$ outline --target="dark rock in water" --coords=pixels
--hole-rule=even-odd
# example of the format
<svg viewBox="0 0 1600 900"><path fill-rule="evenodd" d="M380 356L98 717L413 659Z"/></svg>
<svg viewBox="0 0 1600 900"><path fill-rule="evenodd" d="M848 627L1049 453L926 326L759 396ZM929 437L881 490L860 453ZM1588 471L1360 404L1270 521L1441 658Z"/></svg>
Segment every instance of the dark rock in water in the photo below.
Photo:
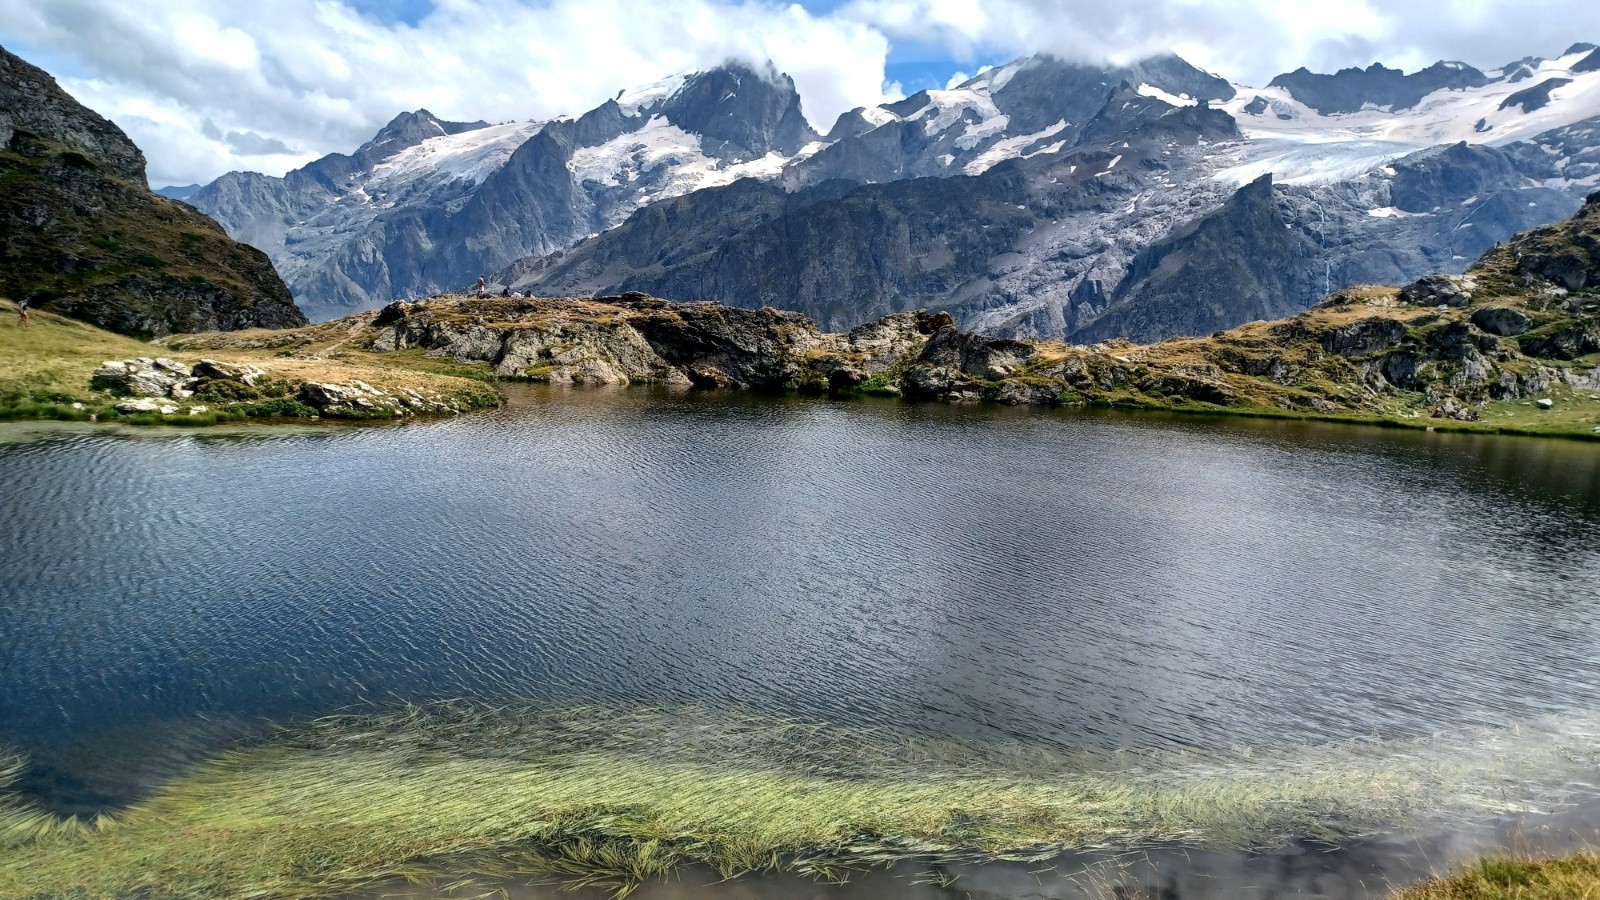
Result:
<svg viewBox="0 0 1600 900"><path fill-rule="evenodd" d="M1503 110L1512 107L1520 107L1527 114L1542 108L1550 102L1550 94L1554 89L1573 83L1570 78L1550 78L1536 85L1507 96L1498 107Z"/></svg>
<svg viewBox="0 0 1600 900"><path fill-rule="evenodd" d="M1521 310L1509 307L1489 306L1476 310L1471 317L1471 323L1489 334L1500 336L1512 336L1519 335L1527 331L1531 324L1530 318Z"/></svg>
<svg viewBox="0 0 1600 900"><path fill-rule="evenodd" d="M1403 323L1390 318L1374 317L1361 320L1329 332L1321 340L1322 347L1329 352L1345 356L1363 356L1398 344L1406 335L1406 329Z"/></svg>
<svg viewBox="0 0 1600 900"><path fill-rule="evenodd" d="M1399 295L1400 301L1409 305L1463 307L1469 305L1472 295L1463 285L1463 280L1449 276L1436 274L1423 277L1402 289Z"/></svg>

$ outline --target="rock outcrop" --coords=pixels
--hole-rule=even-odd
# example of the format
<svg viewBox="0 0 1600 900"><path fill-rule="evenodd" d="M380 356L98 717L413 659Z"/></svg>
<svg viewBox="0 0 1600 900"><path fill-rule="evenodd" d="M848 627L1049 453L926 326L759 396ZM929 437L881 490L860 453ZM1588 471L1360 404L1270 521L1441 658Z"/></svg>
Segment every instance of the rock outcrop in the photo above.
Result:
<svg viewBox="0 0 1600 900"><path fill-rule="evenodd" d="M217 224L189 206L153 194L146 186L143 155L118 127L72 100L48 74L0 48L0 180L0 294L125 334L147 336L186 331L298 326L306 321L263 253L229 238Z"/></svg>

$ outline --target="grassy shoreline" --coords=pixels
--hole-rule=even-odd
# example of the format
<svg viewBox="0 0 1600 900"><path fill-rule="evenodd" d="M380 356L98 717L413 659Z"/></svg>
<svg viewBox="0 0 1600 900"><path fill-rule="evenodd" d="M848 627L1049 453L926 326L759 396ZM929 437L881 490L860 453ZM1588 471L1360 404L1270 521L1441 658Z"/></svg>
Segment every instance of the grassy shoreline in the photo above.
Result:
<svg viewBox="0 0 1600 900"><path fill-rule="evenodd" d="M499 395L484 379L463 377L463 373L400 359L390 360L374 354L290 357L259 349L195 354L111 333L72 319L34 309L27 327L17 324L15 303L0 299L0 421L49 420L192 427L253 422L304 421L319 412L293 400L293 391L303 382L349 383L356 380L390 392L419 391L440 399L440 406L464 411L498 405ZM206 357L237 365L253 365L266 370L277 396L198 396L173 414L117 412L115 406L122 398L90 387L90 375L106 360L169 356L190 364ZM322 414L320 421L374 421L400 418L386 414L346 415L342 419ZM206 406L204 412L190 414L194 406Z"/></svg>
<svg viewBox="0 0 1600 900"><path fill-rule="evenodd" d="M122 414L115 411L116 398L90 388L87 374L105 360L169 354L191 361L202 356L258 365L288 379L339 381L359 379L380 387L422 389L450 398L463 410L484 408L500 403L492 385L501 381L484 365L428 358L419 351L380 353L339 347L336 339L301 347L302 357L283 356L279 349L242 347L196 353L180 335L171 349L110 333L70 319L35 311L26 330L11 322L0 322L0 421L49 420L188 427L296 420L268 414L270 408L247 409L240 404L215 406L201 415ZM1600 441L1600 403L1577 391L1557 391L1563 402L1554 410L1539 410L1526 403L1500 402L1489 403L1482 421L1472 422L1401 415L1386 416L1253 405L1223 406L1185 399L1161 398L1128 391L1091 404L1065 404L1062 410L1076 407L1158 411L1191 415L1274 419L1476 434L1490 434ZM0 299L0 319L16 306ZM323 422L349 421L324 417Z"/></svg>
<svg viewBox="0 0 1600 900"><path fill-rule="evenodd" d="M1391 900L1586 900L1600 897L1600 852L1591 851L1558 857L1537 857L1489 856L1463 867L1448 875L1396 890L1391 895Z"/></svg>

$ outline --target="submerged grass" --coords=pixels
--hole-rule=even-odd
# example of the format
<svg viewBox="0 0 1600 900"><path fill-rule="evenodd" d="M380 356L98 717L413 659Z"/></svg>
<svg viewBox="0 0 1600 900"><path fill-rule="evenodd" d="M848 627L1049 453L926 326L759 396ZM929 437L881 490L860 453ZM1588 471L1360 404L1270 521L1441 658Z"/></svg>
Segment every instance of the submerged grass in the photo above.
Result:
<svg viewBox="0 0 1600 900"><path fill-rule="evenodd" d="M1263 846L1295 836L1332 839L1385 826L1453 802L1492 805L1504 799L1474 792L1505 764L1494 751L1476 762L1443 760L1415 745L1368 744L1223 757L1184 753L1068 753L1041 747L911 739L885 732L690 709L628 711L605 707L497 710L447 703L378 716L323 719L224 754L107 821L65 823L12 800L0 809L0 898L322 897L395 876L418 878L445 871L500 876L545 874L627 890L685 864L706 865L728 876L781 869L836 879L852 869L915 856L974 854L989 858L1041 858L1062 848L1129 847L1154 841Z"/></svg>

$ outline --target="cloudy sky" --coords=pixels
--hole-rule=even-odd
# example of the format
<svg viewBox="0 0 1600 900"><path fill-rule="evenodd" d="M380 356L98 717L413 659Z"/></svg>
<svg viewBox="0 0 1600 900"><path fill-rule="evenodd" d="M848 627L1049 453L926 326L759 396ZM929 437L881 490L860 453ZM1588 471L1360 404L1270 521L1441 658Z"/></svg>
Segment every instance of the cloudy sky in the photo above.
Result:
<svg viewBox="0 0 1600 900"><path fill-rule="evenodd" d="M841 111L947 83L958 74L1041 50L1077 60L1123 60L1171 49L1198 65L1246 84L1263 84L1278 72L1304 65L1320 72L1379 60L1411 70L1444 57L1490 68L1527 55L1554 56L1576 40L1600 41L1600 17L1591 0L1070 0L810 0L789 4L755 0L6 0L0 44L50 71L79 99L115 121L147 152L153 186L205 181L234 168L278 174L328 152L353 150L399 111L426 107L443 118L500 122L581 113L627 87L734 58L770 59L796 79L810 121L824 131Z"/></svg>

